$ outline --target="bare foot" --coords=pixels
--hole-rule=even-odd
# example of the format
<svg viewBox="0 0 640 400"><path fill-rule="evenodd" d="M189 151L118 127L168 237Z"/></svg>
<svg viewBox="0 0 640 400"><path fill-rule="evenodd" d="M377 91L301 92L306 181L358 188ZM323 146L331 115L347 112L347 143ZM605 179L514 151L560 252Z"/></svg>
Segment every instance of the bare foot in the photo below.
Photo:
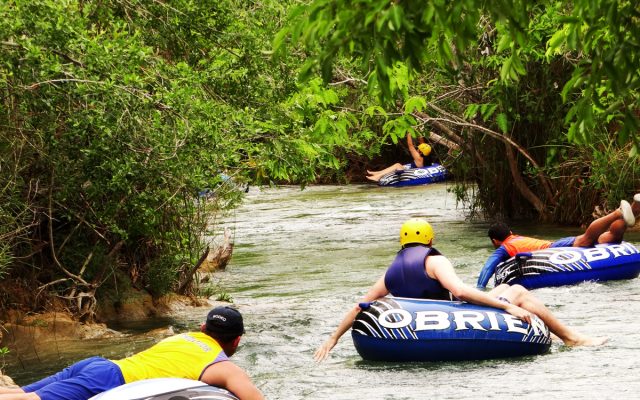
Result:
<svg viewBox="0 0 640 400"><path fill-rule="evenodd" d="M372 181L377 182L379 181L379 178L376 176L366 176L367 179Z"/></svg>
<svg viewBox="0 0 640 400"><path fill-rule="evenodd" d="M604 344L610 339L606 337L596 337L580 336L575 340L570 340L564 341L565 345L574 347L577 346L599 346Z"/></svg>

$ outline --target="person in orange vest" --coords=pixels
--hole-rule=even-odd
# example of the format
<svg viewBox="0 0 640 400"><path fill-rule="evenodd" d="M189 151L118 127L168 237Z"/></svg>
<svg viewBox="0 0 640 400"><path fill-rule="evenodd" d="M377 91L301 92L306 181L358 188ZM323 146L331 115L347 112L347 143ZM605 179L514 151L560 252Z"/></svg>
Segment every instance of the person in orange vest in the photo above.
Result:
<svg viewBox="0 0 640 400"><path fill-rule="evenodd" d="M377 182L386 174L396 171L401 171L412 168L420 168L430 166L433 162L431 156L431 147L428 143L427 145L421 137L420 144L415 148L412 139L410 132L406 134L407 145L413 159L413 161L409 164L404 164L396 163L384 169L377 171L371 171L367 170L367 179Z"/></svg>
<svg viewBox="0 0 640 400"><path fill-rule="evenodd" d="M493 245L496 249L487 260L480 273L476 286L484 289L499 264L519 253L556 247L590 247L600 243L620 243L627 228L634 225L637 217L640 213L640 193L633 196L633 203L622 200L618 209L604 216L593 221L587 228L584 234L578 236L566 237L555 241L543 240L518 235L513 233L508 225L502 222L498 222L491 225L488 231L488 235Z"/></svg>
<svg viewBox="0 0 640 400"><path fill-rule="evenodd" d="M236 352L241 336L244 332L243 318L239 311L231 307L216 307L207 314L207 319L201 326L199 332L191 332L168 337L148 349L123 359L114 361L99 357L93 357L80 361L57 373L32 384L19 388L0 388L0 400L85 400L95 395L125 384L145 379L158 378L183 378L196 380L229 390L242 400L264 400L263 396L243 370L228 359Z"/></svg>

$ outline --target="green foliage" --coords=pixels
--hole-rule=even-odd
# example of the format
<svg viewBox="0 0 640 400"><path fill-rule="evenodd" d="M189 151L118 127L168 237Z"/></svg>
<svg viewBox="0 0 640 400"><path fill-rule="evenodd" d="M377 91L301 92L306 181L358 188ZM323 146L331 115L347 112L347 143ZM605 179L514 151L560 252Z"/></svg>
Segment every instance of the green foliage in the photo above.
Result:
<svg viewBox="0 0 640 400"><path fill-rule="evenodd" d="M10 352L10 350L6 347L0 347L0 374L1 374L6 364L6 362L5 358Z"/></svg>
<svg viewBox="0 0 640 400"><path fill-rule="evenodd" d="M221 301L231 303L233 302L233 298L227 293L225 292L221 292L223 293L219 293L216 298L216 301Z"/></svg>
<svg viewBox="0 0 640 400"><path fill-rule="evenodd" d="M574 6L561 21L562 25L548 42L547 57L557 57L566 54L574 54L585 53L583 57L575 57L575 68L571 78L565 85L562 93L565 100L572 100L573 106L566 118L571 124L568 135L572 140L585 143L593 139L593 131L598 125L605 124L617 127L619 144L632 143L631 151L635 155L640 144L638 134L640 127L637 111L640 105L640 57L637 40L640 35L638 20L640 13L637 2L627 0L605 1L592 1L581 0L573 2Z"/></svg>
<svg viewBox="0 0 640 400"><path fill-rule="evenodd" d="M473 0L450 2L437 1L421 2L392 2L380 0L367 1L327 0L316 0L307 5L300 6L291 12L291 24L279 33L274 44L276 51L284 51L285 37L289 36L294 43L301 42L315 54L303 69L302 77L306 79L316 65L326 81L330 80L333 64L339 55L358 57L372 72L369 77L370 86L379 88L382 100L393 100L399 92L393 87L392 70L398 61L405 63L409 70L421 70L424 63L423 55L426 49L434 50L440 67L455 70L461 66L463 59L460 49L466 49L476 41L478 22L484 12L490 12L502 25L504 35L511 41L524 42L523 28L526 24L526 16L531 7L530 3L519 0L492 2L480 2Z"/></svg>
<svg viewBox="0 0 640 400"><path fill-rule="evenodd" d="M318 175L342 169L344 154L365 148L359 137L371 137L367 130L356 131L354 116L337 106L348 93L319 83L297 87L293 78L302 60L295 54L274 62L271 56L271 42L288 4L276 0L257 3L234 0L108 1L98 2L34 0L13 0L0 3L0 96L3 112L0 116L0 193L3 201L0 210L0 273L31 287L42 287L68 299L70 308L90 319L93 305L81 299L93 297L116 270L130 277L135 286L159 294L173 290L202 254L209 215L236 206L247 183L294 182L304 184L318 180ZM35 310L48 304L44 295L30 304ZM207 201L197 196L207 188Z"/></svg>
<svg viewBox="0 0 640 400"><path fill-rule="evenodd" d="M384 117L382 142L396 143L407 131L415 133L418 127L425 126L457 144L458 148L451 148L445 161L456 176L462 179L455 191L461 200L479 204L488 215L502 214L504 218L530 215L533 204L539 216L565 222L580 222L592 212L574 206L581 202L590 208L610 191L620 195L632 193L638 182L636 174L628 174L630 165L637 164L638 134L638 64L635 40L638 36L637 7L630 1L526 2L509 0L494 2L471 0L456 2L429 1L425 2L343 1L316 0L292 10L288 25L280 33L274 46L281 54L301 43L311 56L302 70L301 78L306 79L318 70L326 82L335 81L332 71L342 71L345 57L367 81L369 93L382 101L383 108L370 107L366 114ZM600 157L617 159L622 149L632 156L623 166L613 162L617 170L598 163L586 173L582 166ZM601 174L614 174L615 187L602 185ZM478 184L474 198L468 197L467 182ZM579 180L585 190L567 192ZM394 84L398 76L403 85ZM404 67L406 73L395 74Z"/></svg>
<svg viewBox="0 0 640 400"><path fill-rule="evenodd" d="M399 62L406 65L410 73L424 71L424 66L434 64L454 75L463 74L465 63L476 61L479 37L495 35L493 40L500 80L506 84L516 82L528 74L526 64L545 55L550 63L559 57L573 65L573 78L564 85L563 97L570 107L566 115L569 140L579 143L590 141L604 122L617 130L619 144L632 143L632 154L637 153L639 122L637 111L639 107L640 63L637 48L637 39L640 35L637 3L629 0L603 1L552 1L534 2L511 0L485 2L476 0L411 2L324 0L314 0L308 5L299 6L290 15L291 23L279 33L274 45L277 50L284 51L287 36L294 43L301 43L313 54L302 73L302 79L307 79L315 68L319 69L325 81L330 81L333 67L339 57L344 56L362 61L363 70L372 70L368 77L369 88L389 105L404 96L394 86L391 72ZM503 115L499 123L502 130L505 120ZM491 31L480 31L491 24Z"/></svg>
<svg viewBox="0 0 640 400"><path fill-rule="evenodd" d="M417 137L433 129L459 146L446 153L439 143L434 149L458 176L478 184L477 194L489 213L525 203L515 186L504 148L505 143L516 149L515 163L526 186L553 207L558 193L579 178L590 193L607 190L619 195L632 189L638 175L632 159L625 161L619 155L637 152L638 69L635 47L637 10L630 1L527 2L519 0L481 2L477 0L412 2L316 0L305 6L296 1L186 0L153 1L10 0L0 3L0 207L0 276L16 284L22 282L34 296L29 302L33 310L46 306L47 296L35 296L35 286L69 300L69 307L90 318L93 303L83 301L125 276L136 286L158 295L174 289L189 274L205 248L210 213L222 213L240 203L246 184L309 183L341 180L353 161L361 163L379 154L384 145L402 141L408 132ZM468 200L468 190L455 188L461 199ZM615 172L617 178L605 181L604 176ZM576 221L575 214L558 218Z"/></svg>

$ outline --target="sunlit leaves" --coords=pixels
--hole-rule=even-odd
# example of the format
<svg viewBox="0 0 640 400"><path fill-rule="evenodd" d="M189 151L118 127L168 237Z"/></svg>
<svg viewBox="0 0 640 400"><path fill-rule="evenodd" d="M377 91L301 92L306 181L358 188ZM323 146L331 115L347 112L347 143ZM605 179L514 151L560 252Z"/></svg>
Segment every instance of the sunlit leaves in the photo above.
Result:
<svg viewBox="0 0 640 400"><path fill-rule="evenodd" d="M411 114L415 111L422 111L426 108L427 104L425 99L422 97L415 97L415 96L408 99L407 100L404 105L404 112L407 114Z"/></svg>

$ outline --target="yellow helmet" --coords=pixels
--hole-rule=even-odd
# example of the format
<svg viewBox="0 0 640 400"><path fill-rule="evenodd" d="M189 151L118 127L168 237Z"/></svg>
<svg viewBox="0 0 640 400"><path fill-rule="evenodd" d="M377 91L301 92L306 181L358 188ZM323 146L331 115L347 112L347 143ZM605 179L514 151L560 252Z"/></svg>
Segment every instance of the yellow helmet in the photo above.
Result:
<svg viewBox="0 0 640 400"><path fill-rule="evenodd" d="M403 223L400 232L400 243L403 248L406 244L416 243L430 245L434 237L434 233L432 227L426 220L422 219L412 218Z"/></svg>
<svg viewBox="0 0 640 400"><path fill-rule="evenodd" d="M431 146L425 143L420 143L422 144L418 145L418 149L423 155L424 156L428 156L431 152Z"/></svg>

